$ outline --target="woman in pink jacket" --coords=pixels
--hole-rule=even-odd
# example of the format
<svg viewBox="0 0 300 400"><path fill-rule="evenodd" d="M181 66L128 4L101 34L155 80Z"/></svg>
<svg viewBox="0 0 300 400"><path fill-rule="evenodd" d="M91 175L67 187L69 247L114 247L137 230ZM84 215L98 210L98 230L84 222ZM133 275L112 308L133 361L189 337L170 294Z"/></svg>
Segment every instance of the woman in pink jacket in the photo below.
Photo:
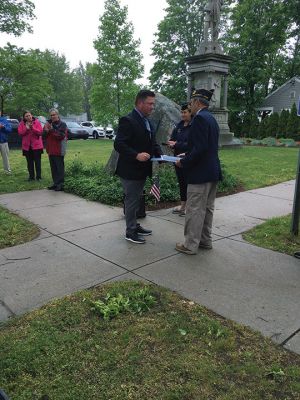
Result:
<svg viewBox="0 0 300 400"><path fill-rule="evenodd" d="M29 110L23 113L23 119L20 123L18 127L18 133L22 138L22 148L23 154L26 158L29 175L28 181L37 180L41 180L41 155L43 152L43 144L42 137L43 129L41 124L38 119L34 118Z"/></svg>

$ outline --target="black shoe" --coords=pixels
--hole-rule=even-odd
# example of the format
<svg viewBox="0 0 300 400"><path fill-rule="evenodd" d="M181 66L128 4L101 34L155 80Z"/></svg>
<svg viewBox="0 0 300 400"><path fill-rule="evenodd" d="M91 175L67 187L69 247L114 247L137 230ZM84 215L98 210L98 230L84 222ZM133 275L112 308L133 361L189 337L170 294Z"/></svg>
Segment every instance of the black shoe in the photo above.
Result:
<svg viewBox="0 0 300 400"><path fill-rule="evenodd" d="M53 189L56 191L63 191L64 190L63 186L57 186Z"/></svg>
<svg viewBox="0 0 300 400"><path fill-rule="evenodd" d="M152 234L152 231L150 230L148 230L144 228L141 225L137 225L136 232L139 235L144 236L148 236Z"/></svg>
<svg viewBox="0 0 300 400"><path fill-rule="evenodd" d="M36 180L39 181L43 178L40 177L37 177Z"/></svg>
<svg viewBox="0 0 300 400"><path fill-rule="evenodd" d="M34 177L30 177L26 180L30 181L34 181L36 179Z"/></svg>
<svg viewBox="0 0 300 400"><path fill-rule="evenodd" d="M144 244L146 242L144 238L140 237L137 233L132 233L134 234L126 234L125 239L134 243L140 244Z"/></svg>
<svg viewBox="0 0 300 400"><path fill-rule="evenodd" d="M294 251L294 257L300 259L300 251L296 251L295 253Z"/></svg>
<svg viewBox="0 0 300 400"><path fill-rule="evenodd" d="M199 248L202 249L207 250L211 250L213 248L211 244L209 244L199 243Z"/></svg>
<svg viewBox="0 0 300 400"><path fill-rule="evenodd" d="M55 190L56 189L56 185L50 185L52 186L48 186L48 190Z"/></svg>

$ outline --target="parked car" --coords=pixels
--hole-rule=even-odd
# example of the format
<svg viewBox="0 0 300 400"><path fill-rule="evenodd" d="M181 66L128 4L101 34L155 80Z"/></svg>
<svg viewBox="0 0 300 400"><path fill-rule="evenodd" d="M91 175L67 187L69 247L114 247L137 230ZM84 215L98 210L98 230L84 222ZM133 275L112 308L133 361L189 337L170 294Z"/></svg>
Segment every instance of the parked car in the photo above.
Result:
<svg viewBox="0 0 300 400"><path fill-rule="evenodd" d="M86 121L79 124L83 127L88 131L90 139L91 138L97 139L100 138L105 138L105 133L104 128L100 126L96 126L95 122L93 121Z"/></svg>
<svg viewBox="0 0 300 400"><path fill-rule="evenodd" d="M76 122L70 121L65 121L67 126L68 132L68 138L69 140L76 139L83 139L85 140L89 138L89 132Z"/></svg>
<svg viewBox="0 0 300 400"><path fill-rule="evenodd" d="M110 139L114 139L115 137L114 129L110 126L108 126L107 128L106 126L105 133L106 137Z"/></svg>
<svg viewBox="0 0 300 400"><path fill-rule="evenodd" d="M10 124L11 124L12 128L12 131L9 135L8 133L8 143L9 147L13 148L16 147L21 147L22 141L22 139L20 135L18 135L18 129L19 121L16 119L7 119Z"/></svg>

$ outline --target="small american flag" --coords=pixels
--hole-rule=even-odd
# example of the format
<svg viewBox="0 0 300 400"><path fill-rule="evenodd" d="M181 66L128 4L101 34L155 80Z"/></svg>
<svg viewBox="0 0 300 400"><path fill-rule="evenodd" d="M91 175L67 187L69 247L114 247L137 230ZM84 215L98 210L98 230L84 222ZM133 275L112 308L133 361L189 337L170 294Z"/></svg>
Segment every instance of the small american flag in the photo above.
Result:
<svg viewBox="0 0 300 400"><path fill-rule="evenodd" d="M153 183L150 191L150 195L151 193L159 203L160 199L160 186L159 177L157 174L153 179Z"/></svg>

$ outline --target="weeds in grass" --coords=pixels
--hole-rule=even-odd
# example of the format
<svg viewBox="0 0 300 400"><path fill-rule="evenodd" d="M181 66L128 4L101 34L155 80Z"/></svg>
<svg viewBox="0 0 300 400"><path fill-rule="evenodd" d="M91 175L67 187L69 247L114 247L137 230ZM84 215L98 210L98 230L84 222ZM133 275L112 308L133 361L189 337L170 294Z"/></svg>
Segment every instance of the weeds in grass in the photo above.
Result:
<svg viewBox="0 0 300 400"><path fill-rule="evenodd" d="M120 293L113 297L109 292L105 297L104 301L98 300L91 302L92 306L91 309L102 316L104 320L109 320L117 316L121 313L128 312L135 314L140 314L147 311L156 304L156 300L154 296L150 294L149 288L145 287L145 288L135 290L127 296Z"/></svg>

